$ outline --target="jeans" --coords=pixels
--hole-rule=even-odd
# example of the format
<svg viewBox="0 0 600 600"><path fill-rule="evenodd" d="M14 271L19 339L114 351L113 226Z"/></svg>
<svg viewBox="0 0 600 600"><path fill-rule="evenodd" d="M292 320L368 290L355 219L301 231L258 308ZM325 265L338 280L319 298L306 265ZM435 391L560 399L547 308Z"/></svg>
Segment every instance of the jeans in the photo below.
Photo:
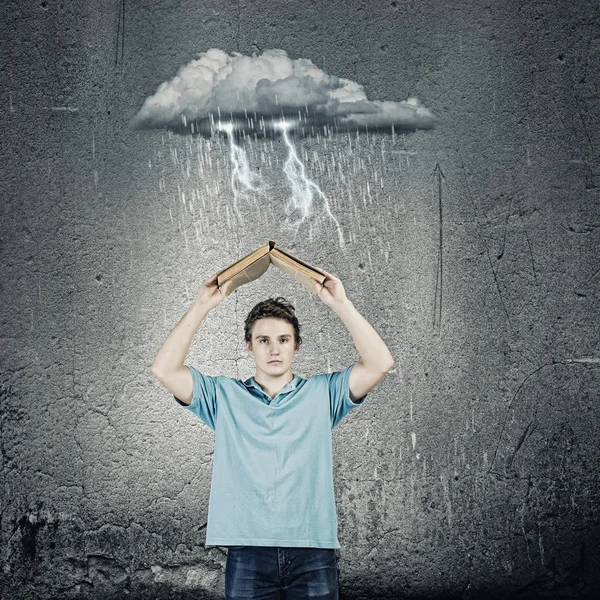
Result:
<svg viewBox="0 0 600 600"><path fill-rule="evenodd" d="M308 598L320 600L338 600L339 596L338 556L335 548L275 547L249 546L229 546L225 575L225 600L257 599L264 600L298 600Z"/></svg>

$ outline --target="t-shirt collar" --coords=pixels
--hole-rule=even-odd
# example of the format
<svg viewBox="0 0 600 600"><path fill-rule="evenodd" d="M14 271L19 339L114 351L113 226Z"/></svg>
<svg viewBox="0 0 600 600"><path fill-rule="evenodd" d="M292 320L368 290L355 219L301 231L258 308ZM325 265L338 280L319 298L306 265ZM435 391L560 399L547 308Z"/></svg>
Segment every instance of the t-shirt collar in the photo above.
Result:
<svg viewBox="0 0 600 600"><path fill-rule="evenodd" d="M285 385L279 393L291 391L295 389L302 379L299 376L294 374L292 380ZM255 381L253 377L251 377L246 380L242 383L247 387L253 387L259 390L259 391L263 391L260 385Z"/></svg>

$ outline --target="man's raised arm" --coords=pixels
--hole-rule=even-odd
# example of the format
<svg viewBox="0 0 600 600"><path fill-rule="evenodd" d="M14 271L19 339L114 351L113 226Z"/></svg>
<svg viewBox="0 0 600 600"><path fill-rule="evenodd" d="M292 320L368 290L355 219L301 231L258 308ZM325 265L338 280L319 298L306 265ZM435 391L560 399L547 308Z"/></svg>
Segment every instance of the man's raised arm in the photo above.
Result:
<svg viewBox="0 0 600 600"><path fill-rule="evenodd" d="M354 366L350 374L349 381L350 397L354 402L372 390L392 367L394 363L392 355L384 342L374 329L358 311L346 296L342 283L337 277L326 272L327 278L322 285L315 280L315 289L322 301L332 309L345 324L353 339L355 346L361 357L360 361Z"/></svg>
<svg viewBox="0 0 600 600"><path fill-rule="evenodd" d="M187 404L191 403L193 396L193 385L192 376L188 368L184 366L184 361L189 351L192 340L200 325L210 310L219 304L225 297L230 282L226 282L220 289L217 284L217 278L216 273L204 282L195 301L168 336L161 347L152 364L151 372L175 397Z"/></svg>

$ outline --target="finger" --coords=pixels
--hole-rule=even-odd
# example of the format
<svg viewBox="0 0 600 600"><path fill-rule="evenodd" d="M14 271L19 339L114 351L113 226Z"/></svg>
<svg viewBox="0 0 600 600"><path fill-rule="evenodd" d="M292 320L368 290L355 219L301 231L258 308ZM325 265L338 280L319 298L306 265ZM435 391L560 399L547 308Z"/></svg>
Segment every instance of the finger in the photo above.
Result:
<svg viewBox="0 0 600 600"><path fill-rule="evenodd" d="M217 272L210 277L204 281L204 285L207 285L218 282L217 281Z"/></svg>

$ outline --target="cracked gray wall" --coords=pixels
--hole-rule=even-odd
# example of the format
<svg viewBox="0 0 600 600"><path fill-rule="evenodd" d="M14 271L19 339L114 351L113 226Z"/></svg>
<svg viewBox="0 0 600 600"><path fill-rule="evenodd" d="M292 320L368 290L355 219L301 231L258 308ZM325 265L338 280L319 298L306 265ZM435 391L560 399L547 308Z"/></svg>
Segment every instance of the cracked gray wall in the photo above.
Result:
<svg viewBox="0 0 600 600"><path fill-rule="evenodd" d="M334 479L339 520L341 593L346 598L583 596L599 590L598 409L599 155L599 13L594 2L389 2L299 3L275 2L49 2L6 2L2 8L1 343L1 586L4 598L216 597L223 597L225 551L204 546L214 436L208 428L177 405L150 375L149 366L162 341L190 304L203 278L269 239L340 276L351 299L387 342L396 360L395 370L334 431ZM442 119L438 129L397 138L379 135L354 151L365 165L361 178L346 172L359 200L352 208L339 192L340 171L319 172L331 157L347 156L347 139L333 139L326 150L314 140L298 141L309 157L318 149L320 162L306 162L335 203L343 227L356 229L356 240L341 251L335 235L324 234L314 243L281 234L275 201L269 222L244 208L245 227L229 225L218 208L228 195L228 153L214 147L212 185L221 185L197 238L176 192L186 181L182 163L169 160L174 149L185 156L187 140L157 132L131 132L126 125L148 95L198 52L214 47L242 52L277 47L312 60L325 71L360 82L371 99L401 100L413 94ZM306 339L294 370L303 375L347 366L357 358L349 333L324 306L273 269L260 280L241 289L209 316L195 339L189 361L209 374L249 377L252 365L242 350L243 318L255 301L279 292L296 303ZM272 177L276 198L286 193L284 182ZM372 201L361 203L368 182ZM275 143L273 161L284 156Z"/></svg>

